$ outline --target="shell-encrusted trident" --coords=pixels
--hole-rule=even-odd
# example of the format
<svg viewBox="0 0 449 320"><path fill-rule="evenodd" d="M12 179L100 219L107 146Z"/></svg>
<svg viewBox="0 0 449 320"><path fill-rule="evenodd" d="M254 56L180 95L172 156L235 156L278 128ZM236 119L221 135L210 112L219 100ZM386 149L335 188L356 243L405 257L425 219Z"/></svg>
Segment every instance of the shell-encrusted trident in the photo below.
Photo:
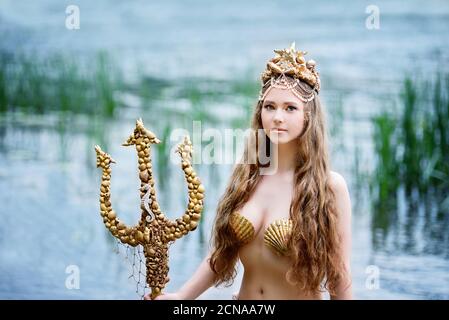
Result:
<svg viewBox="0 0 449 320"><path fill-rule="evenodd" d="M99 146L95 146L97 157L97 167L102 167L102 179L100 189L100 211L105 225L114 237L118 238L122 243L134 246L142 245L146 261L146 281L151 290L151 298L158 297L169 280L168 275L168 248L171 243L197 228L203 207L204 189L191 164L192 151L192 145L188 137L185 137L183 142L178 145L177 151L181 157L181 161L188 187L188 206L182 218L178 218L174 221L167 219L162 212L156 198L151 158L151 145L161 143L155 134L145 128L140 118L136 123L134 132L123 145L128 146L135 145L138 156L139 177L141 182L140 190L141 204L141 218L136 226L130 227L121 222L112 208L110 196L111 163L116 163L109 154L103 152Z"/></svg>

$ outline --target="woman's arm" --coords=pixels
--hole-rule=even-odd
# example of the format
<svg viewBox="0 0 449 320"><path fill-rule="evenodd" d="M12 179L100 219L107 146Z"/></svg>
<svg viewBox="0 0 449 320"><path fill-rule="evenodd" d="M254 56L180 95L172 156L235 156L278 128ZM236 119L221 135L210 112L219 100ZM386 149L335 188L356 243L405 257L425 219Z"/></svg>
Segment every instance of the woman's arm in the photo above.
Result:
<svg viewBox="0 0 449 320"><path fill-rule="evenodd" d="M213 285L214 281L214 273L210 267L209 261L211 254L210 252L203 261L198 268L191 278L175 293L163 293L155 299L158 300L165 300L163 299L172 300L191 300L195 299L199 296L205 291ZM149 292L145 297L146 300L151 300Z"/></svg>
<svg viewBox="0 0 449 320"><path fill-rule="evenodd" d="M346 273L337 286L335 295L331 295L331 300L342 299L352 299L351 262L351 249L352 245L351 224L351 202L347 185L343 177L339 173L331 172L331 185L334 191L336 199L336 204L338 215L337 227L341 240L340 254L346 269Z"/></svg>
<svg viewBox="0 0 449 320"><path fill-rule="evenodd" d="M198 297L209 288L213 285L214 281L214 273L210 267L209 261L212 253L209 253L199 266L197 270L189 280L179 289L178 293L181 299L192 300Z"/></svg>

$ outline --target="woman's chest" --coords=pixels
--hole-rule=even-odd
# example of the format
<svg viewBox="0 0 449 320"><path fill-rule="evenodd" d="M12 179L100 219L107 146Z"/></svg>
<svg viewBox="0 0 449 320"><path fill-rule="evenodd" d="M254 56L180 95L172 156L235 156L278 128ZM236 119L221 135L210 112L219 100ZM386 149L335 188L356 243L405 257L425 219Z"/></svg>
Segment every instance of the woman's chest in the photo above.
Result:
<svg viewBox="0 0 449 320"><path fill-rule="evenodd" d="M274 183L269 180L260 182L250 198L238 212L252 223L256 237L261 236L263 239L263 234L270 224L277 220L290 218L290 207L292 199L292 184L284 184Z"/></svg>

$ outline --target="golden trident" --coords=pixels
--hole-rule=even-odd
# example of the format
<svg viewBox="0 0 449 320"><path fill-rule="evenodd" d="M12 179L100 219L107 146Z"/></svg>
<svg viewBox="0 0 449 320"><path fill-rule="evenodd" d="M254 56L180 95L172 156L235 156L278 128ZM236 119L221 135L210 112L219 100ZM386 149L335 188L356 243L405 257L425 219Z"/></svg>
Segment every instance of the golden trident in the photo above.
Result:
<svg viewBox="0 0 449 320"><path fill-rule="evenodd" d="M151 151L151 144L157 144L161 141L150 131L145 128L140 118L136 123L134 132L122 146L128 146L135 145L138 157L139 176L141 183L140 189L141 205L141 219L135 227L129 227L119 220L111 205L110 196L111 163L116 163L109 154L103 152L99 146L95 146L97 158L97 167L102 167L102 177L100 189L100 212L106 226L114 237L118 238L123 243L133 246L142 245L146 263L146 281L151 290L152 300L160 294L169 280L168 273L168 246L189 232L195 230L200 220L203 207L204 189L191 164L192 150L192 145L188 137L184 137L184 141L177 146L177 151L181 157L182 166L188 186L188 193L189 199L188 206L183 216L173 221L166 218L161 210L156 198L152 172Z"/></svg>

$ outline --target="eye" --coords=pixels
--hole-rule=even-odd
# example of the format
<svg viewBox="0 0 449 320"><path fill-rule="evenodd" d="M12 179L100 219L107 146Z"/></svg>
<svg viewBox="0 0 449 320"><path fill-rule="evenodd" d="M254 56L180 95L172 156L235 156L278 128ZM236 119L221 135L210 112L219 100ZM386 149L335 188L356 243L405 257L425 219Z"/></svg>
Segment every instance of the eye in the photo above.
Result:
<svg viewBox="0 0 449 320"><path fill-rule="evenodd" d="M268 110L273 110L274 108L272 105L268 104L269 105L265 105L264 108Z"/></svg>
<svg viewBox="0 0 449 320"><path fill-rule="evenodd" d="M297 110L297 107L293 106L288 106L287 109L288 111L292 111Z"/></svg>

